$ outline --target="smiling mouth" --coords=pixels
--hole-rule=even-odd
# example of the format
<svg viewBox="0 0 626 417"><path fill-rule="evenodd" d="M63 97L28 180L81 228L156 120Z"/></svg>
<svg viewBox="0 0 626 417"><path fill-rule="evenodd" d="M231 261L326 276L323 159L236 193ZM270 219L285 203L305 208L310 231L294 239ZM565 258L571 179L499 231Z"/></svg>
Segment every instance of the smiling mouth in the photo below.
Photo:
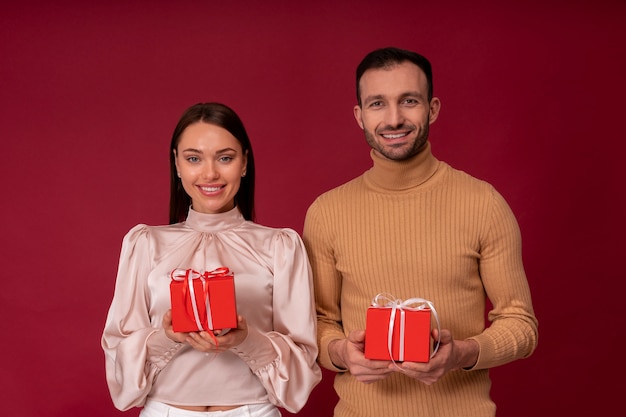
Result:
<svg viewBox="0 0 626 417"><path fill-rule="evenodd" d="M405 133L386 134L382 134L380 135L386 139L396 139L404 137L408 135L410 133L408 132L403 132Z"/></svg>
<svg viewBox="0 0 626 417"><path fill-rule="evenodd" d="M224 187L222 186L213 186L209 187L207 186L205 187L200 187L200 189L204 192L211 193L216 192L222 189Z"/></svg>
<svg viewBox="0 0 626 417"><path fill-rule="evenodd" d="M411 130L407 130L405 131L398 132L392 133L380 133L381 137L387 140L395 140L404 138L408 136L413 131Z"/></svg>

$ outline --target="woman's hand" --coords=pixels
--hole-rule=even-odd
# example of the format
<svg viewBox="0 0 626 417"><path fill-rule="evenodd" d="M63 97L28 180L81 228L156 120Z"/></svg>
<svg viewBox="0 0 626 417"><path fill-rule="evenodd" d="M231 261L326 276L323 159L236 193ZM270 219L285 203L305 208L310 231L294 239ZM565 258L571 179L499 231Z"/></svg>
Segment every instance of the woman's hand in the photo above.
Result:
<svg viewBox="0 0 626 417"><path fill-rule="evenodd" d="M172 340L181 343L187 343L195 349L202 352L211 353L223 352L242 343L246 339L248 332L247 324L245 320L242 316L238 316L238 327L227 332L224 332L220 330L210 331L191 332L187 333L181 332L173 332L171 322L171 309L165 315L163 319L163 326L168 337Z"/></svg>
<svg viewBox="0 0 626 417"><path fill-rule="evenodd" d="M182 332L174 332L172 326L172 318L171 309L165 313L162 321L162 325L168 338L176 342L181 343L186 343L186 339L187 339L190 333Z"/></svg>

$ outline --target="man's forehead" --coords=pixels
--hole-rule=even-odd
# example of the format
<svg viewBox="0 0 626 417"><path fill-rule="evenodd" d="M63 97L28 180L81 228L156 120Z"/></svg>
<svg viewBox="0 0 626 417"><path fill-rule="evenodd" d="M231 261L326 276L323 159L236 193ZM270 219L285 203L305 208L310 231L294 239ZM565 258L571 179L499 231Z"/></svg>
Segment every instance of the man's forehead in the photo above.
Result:
<svg viewBox="0 0 626 417"><path fill-rule="evenodd" d="M419 67L411 63L403 63L379 68L373 68L365 71L360 81L361 97L366 98L372 96L397 96L411 94L426 94L428 86L425 74Z"/></svg>

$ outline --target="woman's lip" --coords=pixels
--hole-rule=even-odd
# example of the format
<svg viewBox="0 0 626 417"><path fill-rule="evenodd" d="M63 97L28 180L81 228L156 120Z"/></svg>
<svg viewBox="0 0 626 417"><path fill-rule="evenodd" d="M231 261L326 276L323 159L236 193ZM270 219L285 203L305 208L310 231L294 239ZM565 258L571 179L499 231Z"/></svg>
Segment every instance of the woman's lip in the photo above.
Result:
<svg viewBox="0 0 626 417"><path fill-rule="evenodd" d="M199 185L197 186L203 194L214 194L219 192L226 186L224 185Z"/></svg>

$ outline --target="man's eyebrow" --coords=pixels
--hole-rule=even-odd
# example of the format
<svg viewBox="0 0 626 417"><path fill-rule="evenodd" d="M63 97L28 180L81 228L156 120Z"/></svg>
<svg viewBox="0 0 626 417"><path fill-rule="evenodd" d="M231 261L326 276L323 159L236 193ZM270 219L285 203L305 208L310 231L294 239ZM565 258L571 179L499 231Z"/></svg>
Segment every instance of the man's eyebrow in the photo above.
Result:
<svg viewBox="0 0 626 417"><path fill-rule="evenodd" d="M379 100L384 99L384 95L380 94L376 95L372 95L365 97L364 102L368 102L375 101Z"/></svg>
<svg viewBox="0 0 626 417"><path fill-rule="evenodd" d="M404 99L408 97L412 97L417 98L421 100L425 100L425 95L421 93L418 91L406 91L399 96L400 99Z"/></svg>
<svg viewBox="0 0 626 417"><path fill-rule="evenodd" d="M424 99L424 95L418 91L407 91L399 95L399 99L403 99L407 97L416 97L422 99ZM386 98L387 97L383 94L378 94L374 95L372 95L365 97L363 101L364 103L368 103L374 101L382 100Z"/></svg>

